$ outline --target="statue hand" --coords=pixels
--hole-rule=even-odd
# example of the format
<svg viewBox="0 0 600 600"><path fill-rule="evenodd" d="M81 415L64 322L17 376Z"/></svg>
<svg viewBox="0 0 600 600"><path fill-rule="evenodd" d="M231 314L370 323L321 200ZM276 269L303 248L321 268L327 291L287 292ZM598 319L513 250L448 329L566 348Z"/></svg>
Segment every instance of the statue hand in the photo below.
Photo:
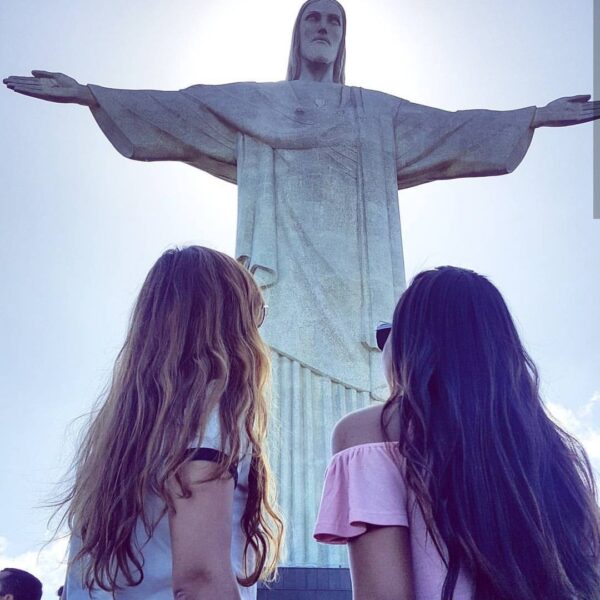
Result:
<svg viewBox="0 0 600 600"><path fill-rule="evenodd" d="M49 101L63 103L76 103L91 106L97 103L88 87L80 84L73 78L61 73L54 73L38 70L32 70L33 77L27 77L13 76L3 79L3 83L10 89L21 94Z"/></svg>
<svg viewBox="0 0 600 600"><path fill-rule="evenodd" d="M578 96L564 97L553 101L541 108L537 108L535 117L533 123L533 127L548 126L555 127L572 125L587 122L600 118L600 101L590 101L591 95L580 95Z"/></svg>

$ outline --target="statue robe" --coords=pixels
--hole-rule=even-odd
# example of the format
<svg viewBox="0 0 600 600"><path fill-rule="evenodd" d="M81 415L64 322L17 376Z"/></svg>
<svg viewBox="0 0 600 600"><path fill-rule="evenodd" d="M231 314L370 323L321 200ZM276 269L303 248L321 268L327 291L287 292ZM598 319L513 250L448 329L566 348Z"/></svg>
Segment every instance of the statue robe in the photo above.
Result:
<svg viewBox="0 0 600 600"><path fill-rule="evenodd" d="M378 320L390 320L396 302L405 285L397 190L440 179L506 174L520 163L531 141L534 107L511 111L472 110L449 112L419 105L379 92L335 84L296 81L272 83L240 83L210 86L198 85L179 91L128 91L89 86L99 105L91 110L102 130L120 153L137 161L180 160L238 185L237 256L249 267L264 290L270 311L261 332L274 351L275 392L279 397L282 449L274 462L282 490L282 505L291 518L290 563L295 564L342 564L344 553L317 548L310 539L333 423L345 413L385 397L386 387L373 331Z"/></svg>

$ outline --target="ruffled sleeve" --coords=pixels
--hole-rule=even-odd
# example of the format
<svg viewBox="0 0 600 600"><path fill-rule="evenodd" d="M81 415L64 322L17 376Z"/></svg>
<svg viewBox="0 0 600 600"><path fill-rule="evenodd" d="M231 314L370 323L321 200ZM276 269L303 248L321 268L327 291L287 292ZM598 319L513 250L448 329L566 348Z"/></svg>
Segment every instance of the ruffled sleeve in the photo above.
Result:
<svg viewBox="0 0 600 600"><path fill-rule="evenodd" d="M314 538L321 543L340 544L347 543L349 539L363 534L369 525L388 526L409 526L409 519L407 505L407 489L401 469L401 458L394 443L385 442L359 445L347 449L334 455L327 468L319 512L314 532Z"/></svg>

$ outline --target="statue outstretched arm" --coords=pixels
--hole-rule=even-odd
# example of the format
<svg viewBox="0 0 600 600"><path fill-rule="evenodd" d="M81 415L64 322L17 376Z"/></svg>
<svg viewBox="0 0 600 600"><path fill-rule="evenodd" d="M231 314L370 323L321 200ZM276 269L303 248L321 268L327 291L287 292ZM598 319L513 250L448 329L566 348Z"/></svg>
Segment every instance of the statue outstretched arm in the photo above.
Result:
<svg viewBox="0 0 600 600"><path fill-rule="evenodd" d="M60 103L75 103L90 107L96 105L96 100L87 86L79 84L75 79L62 73L32 70L33 77L11 76L3 79L3 83L10 89L18 93L28 96L48 101Z"/></svg>
<svg viewBox="0 0 600 600"><path fill-rule="evenodd" d="M35 70L32 77L11 76L3 80L9 89L21 94L53 102L82 104L89 107L98 125L119 153L128 158L144 161L179 161L184 162L231 182L236 182L236 151L238 130L212 111L197 97L187 91L122 90L90 85L82 85L66 74Z"/></svg>
<svg viewBox="0 0 600 600"><path fill-rule="evenodd" d="M395 120L396 156L398 183L399 190L437 180L500 175L512 172L525 156L533 136L536 106L510 111L500 111L476 109L451 112L403 101L399 105Z"/></svg>
<svg viewBox="0 0 600 600"><path fill-rule="evenodd" d="M575 95L577 96L563 97L548 103L546 106L537 108L532 124L534 128L546 126L553 127L557 127L573 125L588 122L600 118L600 101L590 101L591 95Z"/></svg>
<svg viewBox="0 0 600 600"><path fill-rule="evenodd" d="M450 112L404 101L400 102L394 121L395 130L398 183L400 189L442 179L499 175L513 172L526 154L535 129L546 126L557 127L579 124L600 118L600 101L591 101L588 94L556 99L543 107L531 107L509 111L500 111L479 109Z"/></svg>

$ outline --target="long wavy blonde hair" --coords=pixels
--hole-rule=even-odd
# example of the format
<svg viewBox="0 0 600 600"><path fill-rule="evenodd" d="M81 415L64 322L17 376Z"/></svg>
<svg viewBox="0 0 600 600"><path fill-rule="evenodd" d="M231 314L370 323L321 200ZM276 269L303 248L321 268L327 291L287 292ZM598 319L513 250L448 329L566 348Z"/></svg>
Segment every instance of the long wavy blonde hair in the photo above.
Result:
<svg viewBox="0 0 600 600"><path fill-rule="evenodd" d="M164 512L175 510L171 482L176 481L184 498L192 493L181 472L191 458L187 451L194 439L202 437L210 411L218 405L223 454L210 480L225 476L240 455L244 433L252 450L248 499L241 523L247 539L244 555L245 573L237 579L244 586L274 577L283 541L283 524L274 502L274 487L265 451L268 410L265 389L271 376L268 350L257 331L264 314L263 296L249 272L233 259L219 252L198 245L166 251L149 271L134 308L125 342L117 358L111 382L103 402L93 418L72 464L73 484L55 505L72 531L81 537L82 546L72 562L85 558L84 585L111 591L119 589L117 578L135 586L143 580L143 561L133 535L139 518L149 537L158 523L148 516L147 504L150 493L164 501Z"/></svg>

